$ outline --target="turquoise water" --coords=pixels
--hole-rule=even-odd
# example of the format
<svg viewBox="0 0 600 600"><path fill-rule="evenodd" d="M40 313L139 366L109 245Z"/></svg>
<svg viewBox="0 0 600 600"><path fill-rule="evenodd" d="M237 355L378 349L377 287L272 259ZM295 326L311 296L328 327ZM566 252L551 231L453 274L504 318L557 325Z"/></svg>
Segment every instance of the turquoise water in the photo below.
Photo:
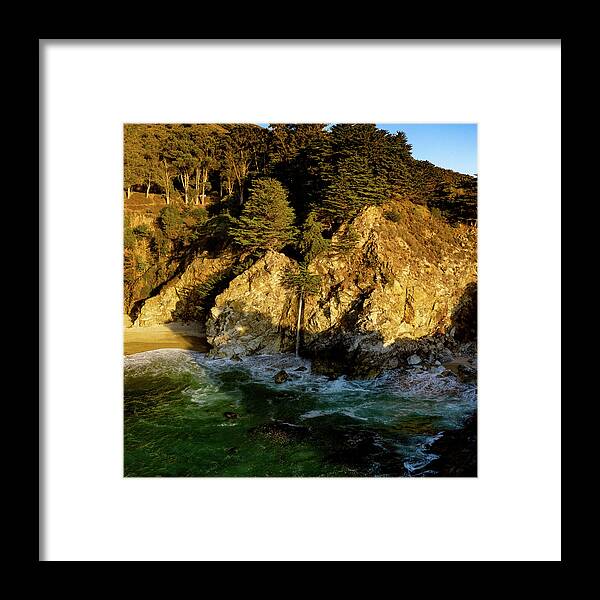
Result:
<svg viewBox="0 0 600 600"><path fill-rule="evenodd" d="M404 372L393 371L373 380L347 380L343 377L334 380L310 373L310 362L288 355L258 356L236 361L209 358L204 354L188 350L162 349L126 356L124 384L125 443L124 476L144 477L157 476L436 476L426 465L436 457L429 446L447 431L459 428L476 407L475 386L460 383L452 376L444 375L442 367L430 369L416 367ZM289 373L291 379L281 384L274 383L273 376L282 369Z"/></svg>

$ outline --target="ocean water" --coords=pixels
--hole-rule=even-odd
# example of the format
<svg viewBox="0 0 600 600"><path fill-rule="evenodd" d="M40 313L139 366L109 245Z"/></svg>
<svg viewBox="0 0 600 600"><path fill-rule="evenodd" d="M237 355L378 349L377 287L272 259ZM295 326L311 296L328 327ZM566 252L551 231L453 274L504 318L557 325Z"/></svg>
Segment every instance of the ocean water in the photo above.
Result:
<svg viewBox="0 0 600 600"><path fill-rule="evenodd" d="M126 356L124 376L124 475L135 477L269 476L273 477L320 476L436 476L435 470L426 468L436 456L430 445L449 431L459 429L476 408L476 389L474 385L460 383L454 376L445 376L443 367L429 369L418 367L405 371L391 371L373 380L348 380L344 377L332 380L325 376L312 374L310 362L291 355L254 356L237 361L210 358L205 354L189 350L162 349ZM280 385L273 381L274 374L283 369L291 378Z"/></svg>

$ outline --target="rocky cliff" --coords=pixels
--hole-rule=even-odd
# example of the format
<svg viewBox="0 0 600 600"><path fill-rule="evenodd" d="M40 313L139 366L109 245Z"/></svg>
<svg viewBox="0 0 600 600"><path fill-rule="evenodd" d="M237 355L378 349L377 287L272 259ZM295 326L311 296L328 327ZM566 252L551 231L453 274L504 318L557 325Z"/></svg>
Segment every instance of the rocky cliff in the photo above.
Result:
<svg viewBox="0 0 600 600"><path fill-rule="evenodd" d="M476 228L463 225L453 227L443 220L434 218L427 208L397 200L382 207L369 207L349 226L344 227L332 238L330 249L311 263L310 270L320 276L321 290L305 299L302 317L302 352L322 363L338 363L354 374L367 375L374 369L400 366L409 362L448 360L459 342L471 342L470 350L474 351L474 332L475 298L477 268L476 255ZM207 320L207 336L215 354L227 356L293 351L298 305L297 295L282 286L282 275L295 264L289 257L270 251L249 269L231 281L227 289L217 297ZM463 338L455 339L458 330Z"/></svg>
<svg viewBox="0 0 600 600"><path fill-rule="evenodd" d="M226 290L217 297L206 324L207 339L213 347L212 354L219 356L232 357L258 353L264 354L291 351L294 346L294 326L297 315L297 301L293 293L282 285L282 280L286 271L293 267L294 262L285 255L269 251L265 256L231 282Z"/></svg>
<svg viewBox="0 0 600 600"><path fill-rule="evenodd" d="M174 277L164 284L157 294L147 299L142 305L133 323L133 327L148 327L177 320L181 314L189 313L187 305L193 301L194 293L202 284L219 279L220 275L227 272L235 260L231 255L226 255L216 258L212 258L205 252L193 260L185 269L182 274Z"/></svg>

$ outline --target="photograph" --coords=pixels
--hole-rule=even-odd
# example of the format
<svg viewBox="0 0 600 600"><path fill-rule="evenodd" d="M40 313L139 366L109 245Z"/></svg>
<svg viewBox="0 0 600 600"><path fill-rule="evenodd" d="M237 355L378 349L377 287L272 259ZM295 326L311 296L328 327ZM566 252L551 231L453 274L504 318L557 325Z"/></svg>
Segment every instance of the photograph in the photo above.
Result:
<svg viewBox="0 0 600 600"><path fill-rule="evenodd" d="M332 477L477 478L477 429L478 123L123 123L123 134L123 468L124 478L173 477Z"/></svg>

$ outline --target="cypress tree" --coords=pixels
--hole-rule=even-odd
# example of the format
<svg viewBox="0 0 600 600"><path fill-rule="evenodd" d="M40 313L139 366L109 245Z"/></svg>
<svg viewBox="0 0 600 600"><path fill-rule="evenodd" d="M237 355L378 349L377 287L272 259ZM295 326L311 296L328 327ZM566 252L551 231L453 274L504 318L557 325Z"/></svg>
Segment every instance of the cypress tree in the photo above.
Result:
<svg viewBox="0 0 600 600"><path fill-rule="evenodd" d="M276 179L266 178L255 181L250 191L250 197L244 205L240 216L231 231L231 237L238 246L252 251L261 250L280 250L295 239L296 231L294 224L295 214L288 201L286 189Z"/></svg>
<svg viewBox="0 0 600 600"><path fill-rule="evenodd" d="M384 178L376 176L369 167L366 159L358 156L350 156L340 161L335 174L328 188L320 211L328 221L339 222L353 218L365 206L382 204L387 198L389 191L388 185Z"/></svg>
<svg viewBox="0 0 600 600"><path fill-rule="evenodd" d="M298 248L306 261L309 262L329 246L328 240L324 239L322 233L324 228L323 224L318 221L315 212L310 212L304 224L299 237Z"/></svg>

